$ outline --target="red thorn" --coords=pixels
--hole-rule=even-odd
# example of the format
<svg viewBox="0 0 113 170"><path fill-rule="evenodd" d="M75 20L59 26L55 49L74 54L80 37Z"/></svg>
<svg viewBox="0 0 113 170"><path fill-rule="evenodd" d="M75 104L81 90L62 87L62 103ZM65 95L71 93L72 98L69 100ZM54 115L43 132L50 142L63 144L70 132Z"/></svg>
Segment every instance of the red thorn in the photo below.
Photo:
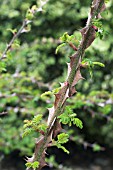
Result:
<svg viewBox="0 0 113 170"><path fill-rule="evenodd" d="M99 29L97 27L93 25L92 28L96 31Z"/></svg>
<svg viewBox="0 0 113 170"><path fill-rule="evenodd" d="M64 82L64 85L67 86L69 85L69 82L65 81L67 82Z"/></svg>

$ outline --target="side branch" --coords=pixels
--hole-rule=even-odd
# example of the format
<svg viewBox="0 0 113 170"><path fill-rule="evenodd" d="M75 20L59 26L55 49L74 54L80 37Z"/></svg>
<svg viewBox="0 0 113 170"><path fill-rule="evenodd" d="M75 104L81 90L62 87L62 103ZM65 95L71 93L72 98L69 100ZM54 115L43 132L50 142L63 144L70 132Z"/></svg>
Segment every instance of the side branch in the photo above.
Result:
<svg viewBox="0 0 113 170"><path fill-rule="evenodd" d="M10 50L11 47L15 40L19 37L21 33L25 32L29 32L26 30L25 31L25 27L31 22L32 22L32 20L35 14L38 12L42 11L43 6L48 2L48 0L44 1L44 2L40 0L40 7L36 7L36 5L35 5L30 9L28 9L27 14L28 12L28 16L26 13L26 16L24 20L23 21L22 25L18 31L14 33L12 38L8 44L7 45L0 58L0 60L2 60L6 58L7 58L7 54L8 50Z"/></svg>
<svg viewBox="0 0 113 170"><path fill-rule="evenodd" d="M17 39L22 32L25 27L28 23L27 19L26 18L23 22L22 26L20 28L17 33L14 33L14 35L7 46L6 47L0 59L1 60L6 58L6 55L8 51L11 47L15 40L16 39Z"/></svg>

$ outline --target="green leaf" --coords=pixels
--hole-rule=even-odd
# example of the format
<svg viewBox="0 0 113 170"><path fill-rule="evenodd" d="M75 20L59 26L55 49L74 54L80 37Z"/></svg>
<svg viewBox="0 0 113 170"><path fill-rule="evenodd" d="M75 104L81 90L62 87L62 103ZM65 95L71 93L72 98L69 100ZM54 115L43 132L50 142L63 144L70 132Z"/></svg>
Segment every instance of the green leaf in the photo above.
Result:
<svg viewBox="0 0 113 170"><path fill-rule="evenodd" d="M31 168L32 167L32 163L29 162L25 164L27 166L25 167Z"/></svg>
<svg viewBox="0 0 113 170"><path fill-rule="evenodd" d="M32 163L30 162L26 163L26 165L25 163L26 167L31 168L32 166L33 170L37 170L35 169L39 167L39 163L40 162L36 161Z"/></svg>
<svg viewBox="0 0 113 170"><path fill-rule="evenodd" d="M93 70L92 70L95 65L98 65L102 67L106 67L105 66L103 63L99 62L94 62L87 58L81 62L83 63L81 64L86 64L88 67L91 78L93 77Z"/></svg>
<svg viewBox="0 0 113 170"><path fill-rule="evenodd" d="M28 9L26 15L26 19L31 20L34 18L34 15L31 9Z"/></svg>
<svg viewBox="0 0 113 170"><path fill-rule="evenodd" d="M28 121L24 124L23 128L24 127L25 130L27 127L31 127L32 125L32 121Z"/></svg>
<svg viewBox="0 0 113 170"><path fill-rule="evenodd" d="M70 118L67 116L69 115L67 115L64 113L59 116L57 117L59 118L61 123L66 124L68 124L70 122Z"/></svg>
<svg viewBox="0 0 113 170"><path fill-rule="evenodd" d="M39 130L46 132L47 128L47 125L45 124L39 124L37 128Z"/></svg>
<svg viewBox="0 0 113 170"><path fill-rule="evenodd" d="M41 98L42 98L48 95L51 95L53 93L51 91L48 91L44 92L42 95L41 93Z"/></svg>
<svg viewBox="0 0 113 170"><path fill-rule="evenodd" d="M60 144L57 144L56 146L61 149L68 154L69 154L69 152L65 147Z"/></svg>
<svg viewBox="0 0 113 170"><path fill-rule="evenodd" d="M60 91L61 87L59 87L52 90L53 95L54 94L58 93Z"/></svg>
<svg viewBox="0 0 113 170"><path fill-rule="evenodd" d="M25 27L24 28L21 33L26 32L26 33L30 31L31 29L31 25L29 24Z"/></svg>
<svg viewBox="0 0 113 170"><path fill-rule="evenodd" d="M57 136L58 140L58 143L63 144L63 143L67 143L69 139L69 135L65 133L62 133Z"/></svg>
<svg viewBox="0 0 113 170"><path fill-rule="evenodd" d="M18 49L20 46L21 45L17 43L13 43L12 46L13 49Z"/></svg>
<svg viewBox="0 0 113 170"><path fill-rule="evenodd" d="M20 46L20 41L17 39L15 39L11 46L11 48L9 48L8 52L7 50L7 55L9 55L9 58L13 58L11 57L12 53L11 55L11 49L18 49Z"/></svg>
<svg viewBox="0 0 113 170"><path fill-rule="evenodd" d="M74 113L70 115L70 118L76 117L77 115L78 114Z"/></svg>
<svg viewBox="0 0 113 170"><path fill-rule="evenodd" d="M69 43L70 42L75 39L75 36L73 35L70 36L70 34L69 36L67 32L65 32L61 38L60 36L60 40L63 42Z"/></svg>
<svg viewBox="0 0 113 170"><path fill-rule="evenodd" d="M31 12L32 10L33 12L37 10L37 6L35 5L34 4L31 8Z"/></svg>
<svg viewBox="0 0 113 170"><path fill-rule="evenodd" d="M9 28L7 30L14 34L17 32L17 29L13 29Z"/></svg>
<svg viewBox="0 0 113 170"><path fill-rule="evenodd" d="M93 151L95 151L96 152L101 150L101 146L97 144L93 144Z"/></svg>
<svg viewBox="0 0 113 170"><path fill-rule="evenodd" d="M36 125L37 124L39 124L42 119L42 114L39 114L37 115L33 118L32 123Z"/></svg>
<svg viewBox="0 0 113 170"><path fill-rule="evenodd" d="M6 71L6 63L2 61L0 61L0 72L5 71Z"/></svg>
<svg viewBox="0 0 113 170"><path fill-rule="evenodd" d="M64 42L67 42L68 41L70 36L69 36L67 32L65 32L61 38L60 36L60 40Z"/></svg>
<svg viewBox="0 0 113 170"><path fill-rule="evenodd" d="M66 106L65 112L59 116L57 117L59 118L61 123L65 124L69 124L67 125L71 126L73 121L74 117L76 117L76 113L73 113L73 110L69 107L71 106Z"/></svg>
<svg viewBox="0 0 113 170"><path fill-rule="evenodd" d="M65 32L61 38L60 36L60 39L63 43L59 45L56 49L55 53L57 54L60 48L61 48L67 44L68 43L74 40L75 40L75 36L73 35L69 36L67 32Z"/></svg>
<svg viewBox="0 0 113 170"><path fill-rule="evenodd" d="M39 167L39 162L37 161L36 161L32 163L32 168L35 170L37 170L35 169Z"/></svg>
<svg viewBox="0 0 113 170"><path fill-rule="evenodd" d="M55 53L57 54L60 48L64 47L66 44L67 43L63 43L58 46L57 47Z"/></svg>
<svg viewBox="0 0 113 170"><path fill-rule="evenodd" d="M75 40L75 37L76 36L72 35L68 37L69 42L70 41Z"/></svg>
<svg viewBox="0 0 113 170"><path fill-rule="evenodd" d="M103 63L99 62L93 62L94 65L99 65L101 67L105 67L105 65Z"/></svg>
<svg viewBox="0 0 113 170"><path fill-rule="evenodd" d="M66 106L66 110L65 108L67 114L69 115L73 114L73 111L70 106Z"/></svg>
<svg viewBox="0 0 113 170"><path fill-rule="evenodd" d="M93 22L92 22L94 26L98 27L99 29L102 28L102 21L99 19L93 19Z"/></svg>
<svg viewBox="0 0 113 170"><path fill-rule="evenodd" d="M91 67L89 67L89 72L92 80L93 76L93 72Z"/></svg>
<svg viewBox="0 0 113 170"><path fill-rule="evenodd" d="M74 118L73 120L73 124L74 124L81 129L83 128L83 124L81 120L78 118Z"/></svg>
<svg viewBox="0 0 113 170"><path fill-rule="evenodd" d="M105 3L107 3L111 0L105 0Z"/></svg>
<svg viewBox="0 0 113 170"><path fill-rule="evenodd" d="M11 52L12 51L8 50L6 56L7 54L7 59L10 60L12 60L13 57Z"/></svg>
<svg viewBox="0 0 113 170"><path fill-rule="evenodd" d="M26 128L23 134L22 133L22 138L32 133L33 131L34 130L30 128Z"/></svg>

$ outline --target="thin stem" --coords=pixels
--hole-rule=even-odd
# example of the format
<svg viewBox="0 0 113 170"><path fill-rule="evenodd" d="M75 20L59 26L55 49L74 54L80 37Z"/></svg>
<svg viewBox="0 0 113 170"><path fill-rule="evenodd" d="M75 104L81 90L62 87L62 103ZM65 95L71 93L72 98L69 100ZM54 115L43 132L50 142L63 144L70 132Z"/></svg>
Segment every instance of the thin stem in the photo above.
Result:
<svg viewBox="0 0 113 170"><path fill-rule="evenodd" d="M29 21L29 20L25 18L23 21L22 25L18 31L16 31L18 32L14 34L14 35L6 47L3 53L2 54L1 58L0 59L1 60L5 59L6 57L7 59L7 53L8 51L11 47L15 40L16 39L19 37L23 30L28 24L29 22L33 22L31 21ZM35 13L42 11L43 6L49 1L47 0L44 2L40 0L41 4L39 8L37 10L33 12L33 15L35 15Z"/></svg>
<svg viewBox="0 0 113 170"><path fill-rule="evenodd" d="M14 34L14 35L6 47L0 59L1 60L6 58L6 55L8 51L11 47L15 40L16 39L18 38L22 31L25 27L27 24L27 20L25 19L22 24L22 25L18 31L18 32Z"/></svg>

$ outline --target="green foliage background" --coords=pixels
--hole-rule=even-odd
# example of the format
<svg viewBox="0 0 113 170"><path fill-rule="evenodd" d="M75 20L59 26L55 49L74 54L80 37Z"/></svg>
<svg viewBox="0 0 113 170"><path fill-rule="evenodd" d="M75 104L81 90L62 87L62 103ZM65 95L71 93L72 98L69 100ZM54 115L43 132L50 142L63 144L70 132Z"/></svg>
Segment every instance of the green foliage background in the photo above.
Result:
<svg viewBox="0 0 113 170"><path fill-rule="evenodd" d="M55 1L50 0L44 8L43 12L37 13L32 23L32 27L30 32L21 34L18 40L20 43L20 47L16 49L12 50L10 58L6 66L7 70L0 73L0 112L8 112L7 116L2 116L0 120L0 149L3 153L8 154L12 151L17 149L21 151L21 155L30 155L34 146L34 138L29 136L22 139L23 125L23 119L31 119L35 115L43 113L46 121L48 114L47 107L51 107L54 97L46 96L42 98L39 96L44 92L60 86L58 82L63 82L66 77L67 66L66 64L69 60L69 56L74 52L68 47L62 48L58 54L55 54L55 50L59 43L59 37L63 35L64 32L68 32L69 35L74 34L79 41L81 36L79 30L84 27L87 20L88 13L91 0L53 0ZM107 5L107 10L103 14L103 27L108 32L101 41L98 37L93 43L92 46L87 49L85 56L93 61L98 61L105 64L105 68L95 67L93 71L93 78L91 78L88 70L82 70L82 74L85 79L77 85L77 95L72 98L68 102L78 117L80 117L83 122L84 126L83 130L79 130L73 126L71 133L75 137L73 141L78 142L82 137L82 139L92 143L96 142L103 146L109 147L113 147L113 143L111 142L113 139L113 122L112 118L113 114L113 63L113 37L112 39L113 31L113 19L112 15L113 11L113 1L110 1ZM21 25L26 13L27 9L33 5L38 4L38 1L32 0L27 0L26 2L13 0L7 0L3 1L0 1L1 10L0 11L0 35L1 39L0 46L0 53L2 53L6 45L12 37L12 33L7 29L18 29ZM37 138L37 133L33 135Z"/></svg>

